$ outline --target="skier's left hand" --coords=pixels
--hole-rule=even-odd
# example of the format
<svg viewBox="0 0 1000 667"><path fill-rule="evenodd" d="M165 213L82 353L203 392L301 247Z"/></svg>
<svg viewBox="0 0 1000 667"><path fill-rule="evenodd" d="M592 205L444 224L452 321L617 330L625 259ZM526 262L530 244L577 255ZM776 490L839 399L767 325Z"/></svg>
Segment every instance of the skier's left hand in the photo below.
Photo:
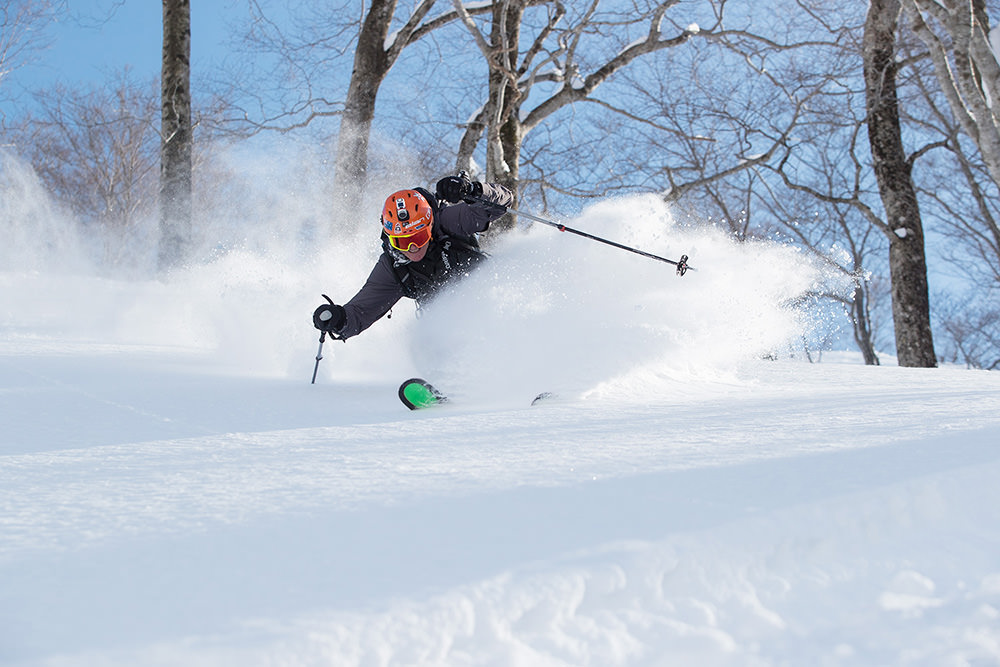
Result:
<svg viewBox="0 0 1000 667"><path fill-rule="evenodd" d="M314 311L313 318L314 327L319 330L334 333L339 332L343 327L346 321L346 313L342 306L334 304L323 304Z"/></svg>

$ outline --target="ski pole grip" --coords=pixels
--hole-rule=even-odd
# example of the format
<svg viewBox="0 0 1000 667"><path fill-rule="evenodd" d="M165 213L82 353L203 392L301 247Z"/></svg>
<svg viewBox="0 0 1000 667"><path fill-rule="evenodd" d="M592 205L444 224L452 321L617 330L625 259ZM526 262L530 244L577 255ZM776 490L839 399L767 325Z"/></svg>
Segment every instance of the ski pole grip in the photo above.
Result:
<svg viewBox="0 0 1000 667"><path fill-rule="evenodd" d="M465 201L472 200L484 203L491 203L484 199L482 195L477 195L470 193L464 196ZM472 179L467 170L460 170L457 175L458 178L464 179L472 183Z"/></svg>

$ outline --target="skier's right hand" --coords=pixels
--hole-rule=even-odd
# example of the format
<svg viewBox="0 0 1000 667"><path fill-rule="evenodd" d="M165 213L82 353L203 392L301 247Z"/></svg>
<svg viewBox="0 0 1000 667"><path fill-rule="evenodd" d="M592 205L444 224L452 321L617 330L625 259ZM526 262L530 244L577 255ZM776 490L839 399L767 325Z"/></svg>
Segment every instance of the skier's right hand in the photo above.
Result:
<svg viewBox="0 0 1000 667"><path fill-rule="evenodd" d="M436 196L440 199L453 203L461 201L474 201L482 196L483 189L481 183L471 181L463 172L457 176L449 176L439 180L436 186Z"/></svg>
<svg viewBox="0 0 1000 667"><path fill-rule="evenodd" d="M344 308L338 304L327 303L317 307L313 314L313 324L318 330L327 332L336 333L342 329L346 321L346 314Z"/></svg>

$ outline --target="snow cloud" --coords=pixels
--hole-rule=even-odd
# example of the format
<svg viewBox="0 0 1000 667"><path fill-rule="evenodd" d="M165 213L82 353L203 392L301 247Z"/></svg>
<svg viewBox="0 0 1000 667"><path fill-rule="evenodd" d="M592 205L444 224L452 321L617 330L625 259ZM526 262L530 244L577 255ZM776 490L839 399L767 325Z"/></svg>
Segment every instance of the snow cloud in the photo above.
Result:
<svg viewBox="0 0 1000 667"><path fill-rule="evenodd" d="M737 244L716 231L683 229L675 223L669 208L657 198L649 196L607 200L590 207L568 225L670 259L687 253L694 270L679 278L671 265L538 224L507 239L494 250L491 262L450 294L439 299L415 325L418 351L431 374L470 392L492 391L499 395L546 391L575 394L613 392L627 384L631 391L683 391L682 382L697 374L726 374L742 361L785 350L812 326L796 305L822 278L818 268L790 248L769 244Z"/></svg>
<svg viewBox="0 0 1000 667"><path fill-rule="evenodd" d="M491 250L491 261L415 317L413 303L404 300L382 321L346 344L328 342L320 377L330 381L364 378L377 381L423 375L453 392L491 399L550 391L575 396L630 391L679 393L691 377L729 373L742 361L786 350L817 324L806 318L801 299L825 279L816 267L791 248L763 243L735 243L717 231L680 227L666 204L652 195L601 201L566 223L584 231L674 260L686 253L694 270L680 278L669 265L537 223L509 236ZM196 262L160 280L148 266L145 276L116 277L114 269L95 261L78 226L54 208L29 168L4 156L2 205L9 243L3 248L7 277L22 287L0 295L2 323L15 329L45 323L54 337L68 332L111 343L191 347L209 352L250 375L310 376L319 337L311 325L311 312L326 293L339 304L348 301L363 283L380 250L375 220L382 192L375 187L364 212L333 218L327 174L300 166L315 163L315 156L285 151L266 154L221 153L213 167L221 185L206 189L196 215L202 233ZM155 234L136 233L124 253L153 262Z"/></svg>

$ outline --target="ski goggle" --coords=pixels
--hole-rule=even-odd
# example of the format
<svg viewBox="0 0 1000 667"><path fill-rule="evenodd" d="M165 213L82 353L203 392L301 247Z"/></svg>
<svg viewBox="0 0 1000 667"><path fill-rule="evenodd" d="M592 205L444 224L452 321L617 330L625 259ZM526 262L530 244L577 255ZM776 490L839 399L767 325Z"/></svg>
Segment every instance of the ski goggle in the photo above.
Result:
<svg viewBox="0 0 1000 667"><path fill-rule="evenodd" d="M414 252L427 245L430 241L432 237L431 228L428 226L412 234L399 236L389 235L389 241L392 247L405 252Z"/></svg>

